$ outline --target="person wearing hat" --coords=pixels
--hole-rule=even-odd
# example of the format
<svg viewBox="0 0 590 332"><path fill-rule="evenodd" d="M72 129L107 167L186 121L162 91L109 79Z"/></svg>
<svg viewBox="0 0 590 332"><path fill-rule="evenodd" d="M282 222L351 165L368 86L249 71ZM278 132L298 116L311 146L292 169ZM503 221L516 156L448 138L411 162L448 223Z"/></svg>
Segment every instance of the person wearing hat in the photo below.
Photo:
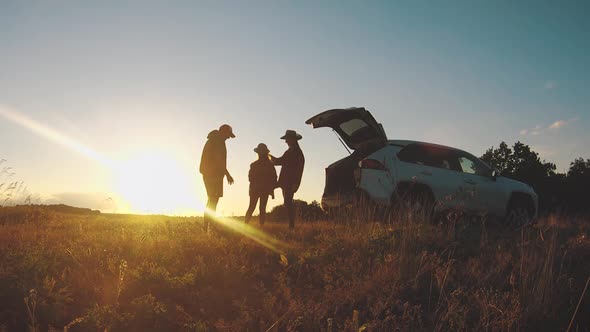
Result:
<svg viewBox="0 0 590 332"><path fill-rule="evenodd" d="M249 191L250 201L245 217L245 223L249 223L250 220L258 202L260 199L259 212L259 223L261 226L264 224L266 216L266 207L269 195L274 198L274 189L277 185L277 174L273 164L272 163L269 158L269 151L267 147L264 143L260 143L254 150L258 155L258 160L251 163L249 173L248 175L250 183Z"/></svg>
<svg viewBox="0 0 590 332"><path fill-rule="evenodd" d="M274 165L281 166L281 169L278 182L278 186L282 189L285 207L287 208L289 220L289 227L294 229L295 223L295 208L293 202L293 198L299 187L302 177L305 160L303 153L298 142L303 137L292 130L287 130L284 136L281 137L287 144L289 148L282 156L278 158L271 156L271 160Z"/></svg>
<svg viewBox="0 0 590 332"><path fill-rule="evenodd" d="M206 209L204 215L204 230L208 231L210 226L214 221L214 215L216 211L217 205L220 197L223 197L223 178L227 177L228 184L232 185L235 182L226 167L227 155L227 151L225 141L230 138L235 138L232 127L224 123L218 130L214 130L209 133L207 137L207 141L203 149L200 165L200 172L202 175L208 198Z"/></svg>

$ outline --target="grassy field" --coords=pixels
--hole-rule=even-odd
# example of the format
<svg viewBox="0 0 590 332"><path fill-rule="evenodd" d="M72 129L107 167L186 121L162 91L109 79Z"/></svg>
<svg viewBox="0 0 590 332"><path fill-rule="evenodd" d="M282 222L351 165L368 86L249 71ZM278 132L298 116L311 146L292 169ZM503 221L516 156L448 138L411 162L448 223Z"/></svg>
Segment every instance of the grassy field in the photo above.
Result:
<svg viewBox="0 0 590 332"><path fill-rule="evenodd" d="M55 211L37 208L0 208L0 331L175 331L362 331L447 331L473 330L486 331L565 331L571 323L571 331L589 331L590 325L590 289L582 299L590 271L590 223L582 219L549 217L541 219L539 225L522 230L506 231L492 225L431 226L407 216L392 224L337 225L328 222L301 224L292 232L283 224L268 224L261 234L247 227L247 236L234 232L206 235L201 229L201 219L160 216L111 215Z"/></svg>

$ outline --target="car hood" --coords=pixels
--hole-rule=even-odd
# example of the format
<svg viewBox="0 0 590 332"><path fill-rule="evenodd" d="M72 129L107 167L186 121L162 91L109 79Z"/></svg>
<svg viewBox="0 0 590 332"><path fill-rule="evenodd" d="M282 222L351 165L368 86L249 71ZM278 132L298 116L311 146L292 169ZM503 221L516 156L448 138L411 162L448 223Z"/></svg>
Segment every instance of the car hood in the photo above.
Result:
<svg viewBox="0 0 590 332"><path fill-rule="evenodd" d="M497 178L497 180L512 191L514 192L518 192L527 193L535 196L537 195L533 188L529 185L525 183L512 179L505 177L501 176Z"/></svg>

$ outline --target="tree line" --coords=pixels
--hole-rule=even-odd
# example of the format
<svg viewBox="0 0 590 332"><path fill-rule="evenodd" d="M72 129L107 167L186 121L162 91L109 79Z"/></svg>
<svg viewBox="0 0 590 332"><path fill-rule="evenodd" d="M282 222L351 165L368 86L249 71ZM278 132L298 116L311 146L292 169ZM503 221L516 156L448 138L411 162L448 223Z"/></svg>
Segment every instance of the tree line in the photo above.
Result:
<svg viewBox="0 0 590 332"><path fill-rule="evenodd" d="M573 214L580 214L590 212L588 191L590 187L590 159L578 158L571 162L569 169L566 173L560 173L556 171L556 164L541 160L537 152L533 151L529 146L519 141L510 147L503 140L498 147L490 147L480 158L489 165L494 168L503 176L532 185L539 196L539 206L541 212L556 211Z"/></svg>

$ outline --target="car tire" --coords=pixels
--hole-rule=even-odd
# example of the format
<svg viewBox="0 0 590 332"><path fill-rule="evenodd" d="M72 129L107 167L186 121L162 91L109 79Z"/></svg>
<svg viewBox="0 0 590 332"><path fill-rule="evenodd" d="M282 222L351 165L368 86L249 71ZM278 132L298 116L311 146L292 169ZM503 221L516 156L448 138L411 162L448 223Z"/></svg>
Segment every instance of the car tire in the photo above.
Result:
<svg viewBox="0 0 590 332"><path fill-rule="evenodd" d="M434 210L435 204L434 200L429 192L425 190L413 190L407 192L400 196L396 197L395 209L403 214L424 217L424 221L430 222L434 222Z"/></svg>
<svg viewBox="0 0 590 332"><path fill-rule="evenodd" d="M509 205L504 221L505 225L512 228L518 228L526 226L532 224L532 216L530 210L528 206L522 202L515 202Z"/></svg>

